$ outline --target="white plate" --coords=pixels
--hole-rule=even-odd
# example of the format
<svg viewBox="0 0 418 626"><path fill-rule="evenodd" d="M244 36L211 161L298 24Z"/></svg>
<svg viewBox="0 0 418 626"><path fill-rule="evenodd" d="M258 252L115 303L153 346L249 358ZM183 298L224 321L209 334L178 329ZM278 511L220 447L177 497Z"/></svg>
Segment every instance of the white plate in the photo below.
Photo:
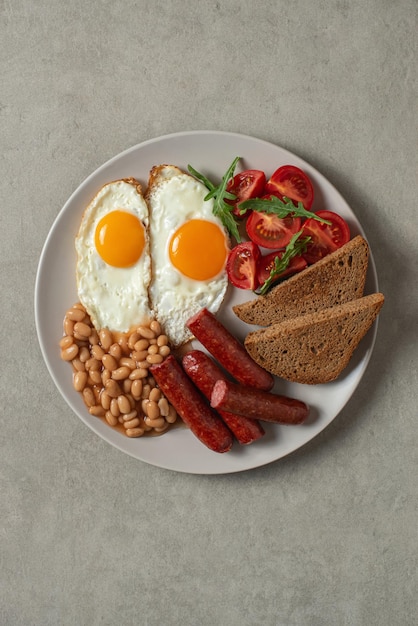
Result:
<svg viewBox="0 0 418 626"><path fill-rule="evenodd" d="M242 157L239 169L254 168L264 170L268 176L280 165L293 164L305 170L312 180L315 188L314 210L325 209L336 211L348 221L353 235L364 233L358 220L336 189L314 168L293 154L277 146L255 138L227 132L193 131L164 136L137 145L108 161L88 177L71 196L58 215L48 235L40 258L35 289L35 311L37 332L42 352L49 371L57 387L68 404L84 423L102 438L120 450L144 462L172 470L198 474L223 474L251 469L279 459L304 445L319 433L338 415L357 387L370 359L377 331L377 323L362 341L349 366L338 380L327 385L309 386L277 381L275 389L305 401L310 405L312 416L304 426L282 426L265 424L266 436L250 446L235 445L229 453L218 454L207 449L186 428L177 428L159 437L131 439L114 430L98 418L89 415L79 394L73 390L70 365L60 360L58 342L62 334L62 320L67 308L78 300L75 279L75 258L74 240L83 210L102 185L118 178L134 177L142 182L145 189L150 168L161 163L172 163L184 169L190 164L213 180L219 180L236 155ZM239 321L231 311L231 304L248 299L251 295L245 291L231 288L220 314L221 320L242 340L249 328ZM371 254L365 293L377 291L377 278L373 258Z"/></svg>

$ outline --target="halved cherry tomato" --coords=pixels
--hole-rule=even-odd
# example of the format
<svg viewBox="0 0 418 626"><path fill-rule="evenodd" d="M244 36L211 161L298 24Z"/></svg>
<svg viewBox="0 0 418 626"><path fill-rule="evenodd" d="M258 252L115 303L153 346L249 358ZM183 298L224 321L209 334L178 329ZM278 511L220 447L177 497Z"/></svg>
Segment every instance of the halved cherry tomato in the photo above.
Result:
<svg viewBox="0 0 418 626"><path fill-rule="evenodd" d="M291 165L286 165L277 169L266 184L265 189L265 193L271 193L280 197L286 196L296 203L301 202L306 210L310 210L314 197L314 192L312 183L308 176L298 167Z"/></svg>
<svg viewBox="0 0 418 626"><path fill-rule="evenodd" d="M246 170L235 175L229 182L227 186L227 191L236 195L236 199L234 201L230 201L234 206L233 213L239 217L244 217L245 214L240 215L239 203L254 197L259 197L263 192L266 181L266 177L263 171L255 170Z"/></svg>
<svg viewBox="0 0 418 626"><path fill-rule="evenodd" d="M301 219L297 217L293 217L289 216L285 218L280 218L274 214L270 214L254 211L252 211L247 220L246 226L246 230L249 237L253 242L262 247L270 249L285 248L294 234L300 230L301 223Z"/></svg>
<svg viewBox="0 0 418 626"><path fill-rule="evenodd" d="M313 218L309 218L303 225L303 236L311 236L311 241L307 246L306 252L303 255L308 264L312 264L339 248L350 240L350 231L347 222L339 215L333 212L325 210L317 211L316 215L331 222L331 226L318 221Z"/></svg>
<svg viewBox="0 0 418 626"><path fill-rule="evenodd" d="M261 257L258 263L257 270L257 277L259 285L263 285L270 276L270 273L275 264L275 258L277 257L281 258L284 252L283 250L278 250ZM307 261L301 256L295 256L290 260L286 269L275 278L275 282L303 270L307 267Z"/></svg>
<svg viewBox="0 0 418 626"><path fill-rule="evenodd" d="M259 248L252 242L243 242L235 246L229 253L226 266L227 273L229 281L235 286L242 289L249 289L254 290L258 287L257 274L257 265L261 256Z"/></svg>

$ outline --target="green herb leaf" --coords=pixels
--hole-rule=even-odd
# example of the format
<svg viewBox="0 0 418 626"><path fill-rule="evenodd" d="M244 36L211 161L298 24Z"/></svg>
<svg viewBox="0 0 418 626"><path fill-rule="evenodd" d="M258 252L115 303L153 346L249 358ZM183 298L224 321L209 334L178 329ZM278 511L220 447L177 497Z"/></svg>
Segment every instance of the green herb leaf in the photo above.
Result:
<svg viewBox="0 0 418 626"><path fill-rule="evenodd" d="M274 267L271 269L269 277L257 291L258 295L264 295L269 289L275 280L288 266L292 258L301 254L306 251L307 244L311 239L311 237L307 237L299 238L304 230L301 230L295 234L290 241L281 257L277 256L275 259Z"/></svg>
<svg viewBox="0 0 418 626"><path fill-rule="evenodd" d="M290 215L295 217L312 218L320 222L331 225L330 221L319 217L314 213L306 210L300 201L296 206L291 199L284 197L283 200L275 196L272 196L268 199L263 199L257 198L247 200L239 204L240 211L241 215L249 209L270 214L274 214L283 219L284 218Z"/></svg>
<svg viewBox="0 0 418 626"><path fill-rule="evenodd" d="M214 202L213 211L214 215L218 217L224 226L237 242L241 241L238 229L238 224L232 212L234 207L226 202L226 200L234 200L237 196L225 190L229 181L233 177L236 166L241 157L236 157L224 175L220 184L216 186L205 176L196 170L190 165L188 165L189 172L206 186L209 192L204 199L206 201L213 198Z"/></svg>

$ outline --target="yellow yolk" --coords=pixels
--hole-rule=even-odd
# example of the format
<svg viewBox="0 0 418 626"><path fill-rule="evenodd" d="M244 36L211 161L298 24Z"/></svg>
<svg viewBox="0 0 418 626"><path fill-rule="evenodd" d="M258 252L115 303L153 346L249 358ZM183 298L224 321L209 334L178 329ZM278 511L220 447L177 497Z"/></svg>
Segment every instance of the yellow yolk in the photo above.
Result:
<svg viewBox="0 0 418 626"><path fill-rule="evenodd" d="M218 275L224 269L227 253L227 248L224 233L218 225L210 221L199 219L194 219L184 223L173 235L169 244L169 254L170 260L174 267L184 275L195 280L208 280Z"/></svg>
<svg viewBox="0 0 418 626"><path fill-rule="evenodd" d="M117 267L129 267L135 264L141 256L145 245L145 237L144 228L141 222L134 214L120 210L116 210L108 213L98 222L95 233L95 244L97 251L100 256L107 264Z"/></svg>

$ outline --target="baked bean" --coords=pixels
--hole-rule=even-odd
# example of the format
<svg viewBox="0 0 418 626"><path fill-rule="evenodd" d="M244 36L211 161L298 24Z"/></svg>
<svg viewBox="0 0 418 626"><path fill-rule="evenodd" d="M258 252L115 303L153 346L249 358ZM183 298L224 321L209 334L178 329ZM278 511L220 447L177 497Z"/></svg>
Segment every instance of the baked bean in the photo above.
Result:
<svg viewBox="0 0 418 626"><path fill-rule="evenodd" d="M119 362L120 366L126 366L130 368L132 370L136 368L136 364L135 360L129 357L122 357Z"/></svg>
<svg viewBox="0 0 418 626"><path fill-rule="evenodd" d="M148 354L157 354L159 350L159 349L157 344L151 344L148 349Z"/></svg>
<svg viewBox="0 0 418 626"><path fill-rule="evenodd" d="M105 414L105 418L107 422L110 426L115 427L118 423L118 418L116 417L108 410Z"/></svg>
<svg viewBox="0 0 418 626"><path fill-rule="evenodd" d="M140 423L139 419L135 417L131 420L127 421L124 421L123 426L124 424L125 429L132 429L137 427L141 424Z"/></svg>
<svg viewBox="0 0 418 626"><path fill-rule="evenodd" d="M119 406L118 399L116 398L112 398L110 405L110 410L113 416L118 417L121 413Z"/></svg>
<svg viewBox="0 0 418 626"><path fill-rule="evenodd" d="M75 322L66 317L64 320L63 326L64 332L66 335L71 336L73 335Z"/></svg>
<svg viewBox="0 0 418 626"><path fill-rule="evenodd" d="M108 354L104 354L102 358L102 360L103 366L111 372L116 369L118 365L116 360L112 355Z"/></svg>
<svg viewBox="0 0 418 626"><path fill-rule="evenodd" d="M156 345L157 343L157 339L155 338L153 338L149 340L150 345Z"/></svg>
<svg viewBox="0 0 418 626"><path fill-rule="evenodd" d="M137 417L138 414L136 410L133 410L123 415L123 420L124 422L129 421Z"/></svg>
<svg viewBox="0 0 418 626"><path fill-rule="evenodd" d="M121 346L117 343L113 343L110 347L109 350L109 354L114 357L118 362L122 355L122 350Z"/></svg>
<svg viewBox="0 0 418 626"><path fill-rule="evenodd" d="M105 415L105 411L101 405L94 405L90 407L89 408L89 413L97 417L101 417Z"/></svg>
<svg viewBox="0 0 418 626"><path fill-rule="evenodd" d="M121 413L126 414L130 413L131 409L131 405L128 399L125 395L121 394L123 395L118 396L117 401L119 409Z"/></svg>
<svg viewBox="0 0 418 626"><path fill-rule="evenodd" d="M136 332L134 332L129 336L128 341L128 345L131 350L133 350L136 343L140 338L140 335Z"/></svg>
<svg viewBox="0 0 418 626"><path fill-rule="evenodd" d="M103 389L101 392L100 397L101 404L102 406L105 410L110 410L111 398L107 392Z"/></svg>
<svg viewBox="0 0 418 626"><path fill-rule="evenodd" d="M85 310L82 310L79 308L72 307L74 308L69 309L66 314L66 318L72 321L76 322L80 322L84 319L85 315Z"/></svg>
<svg viewBox="0 0 418 626"><path fill-rule="evenodd" d="M147 406L148 402L148 399L147 398L143 398L141 402L141 406L142 412L146 415Z"/></svg>
<svg viewBox="0 0 418 626"><path fill-rule="evenodd" d="M166 398L165 397L161 397L158 401L158 406L160 414L165 417L169 414L169 404Z"/></svg>
<svg viewBox="0 0 418 626"><path fill-rule="evenodd" d="M83 322L79 321L80 322L76 322L74 328L74 332L81 336L81 337L88 338L90 337L92 330L91 326Z"/></svg>
<svg viewBox="0 0 418 626"><path fill-rule="evenodd" d="M155 387L153 387L150 392L149 396L149 400L152 401L158 402L161 397L161 391L159 388Z"/></svg>
<svg viewBox="0 0 418 626"><path fill-rule="evenodd" d="M74 343L69 346L61 351L61 356L62 360L67 361L72 361L78 355L79 351L79 347L75 344Z"/></svg>
<svg viewBox="0 0 418 626"><path fill-rule="evenodd" d="M78 371L85 371L85 364L82 362L80 360L77 356L76 358L72 360L72 364L75 370Z"/></svg>
<svg viewBox="0 0 418 626"><path fill-rule="evenodd" d="M83 311L85 314L86 310L84 306L81 302L78 302L74 304L72 308L75 309L79 309Z"/></svg>
<svg viewBox="0 0 418 626"><path fill-rule="evenodd" d="M151 363L146 359L137 363L138 367L146 370L147 369L151 366Z"/></svg>
<svg viewBox="0 0 418 626"><path fill-rule="evenodd" d="M145 421L147 425L152 427L153 428L161 428L165 424L165 420L163 417L159 417L155 419L152 419L146 416Z"/></svg>
<svg viewBox="0 0 418 626"><path fill-rule="evenodd" d="M160 335L162 331L160 323L156 320L152 320L150 323L150 328L154 333L156 335Z"/></svg>
<svg viewBox="0 0 418 626"><path fill-rule="evenodd" d="M128 339L126 335L124 334L122 334L118 339L118 343L120 346L123 353L123 354L128 355L130 352L130 348L128 344Z"/></svg>
<svg viewBox="0 0 418 626"><path fill-rule="evenodd" d="M95 403L95 398L93 390L89 387L85 387L82 393L85 404L89 407L94 405Z"/></svg>
<svg viewBox="0 0 418 626"><path fill-rule="evenodd" d="M168 344L168 338L166 335L162 334L160 334L157 338L157 345L159 346L163 346Z"/></svg>
<svg viewBox="0 0 418 626"><path fill-rule="evenodd" d="M80 350L80 359L84 364L90 357L90 352L86 346L83 346Z"/></svg>
<svg viewBox="0 0 418 626"><path fill-rule="evenodd" d="M111 376L111 372L107 369L103 369L102 372L101 376L103 385L105 385L108 380L110 380Z"/></svg>
<svg viewBox="0 0 418 626"><path fill-rule="evenodd" d="M146 361L147 361L149 365L162 363L161 362L163 361L163 356L160 355L162 354L148 354Z"/></svg>
<svg viewBox="0 0 418 626"><path fill-rule="evenodd" d="M171 405L169 405L169 409L168 413L165 417L166 421L171 424L176 422L177 418L177 413L173 406Z"/></svg>
<svg viewBox="0 0 418 626"><path fill-rule="evenodd" d="M70 336L66 335L60 340L59 345L62 349L66 349L67 348L73 343L73 338Z"/></svg>
<svg viewBox="0 0 418 626"><path fill-rule="evenodd" d="M132 395L129 393L127 393L125 394L129 401L132 409L135 409L136 405L136 402Z"/></svg>
<svg viewBox="0 0 418 626"><path fill-rule="evenodd" d="M143 384L141 379L136 379L132 381L130 392L135 400L139 400L141 397Z"/></svg>
<svg viewBox="0 0 418 626"><path fill-rule="evenodd" d="M169 427L169 423L165 421L163 426L161 428L155 427L154 429L155 433L163 433Z"/></svg>
<svg viewBox="0 0 418 626"><path fill-rule="evenodd" d="M132 380L142 379L146 377L147 377L148 373L146 369L138 368L137 368L130 373L129 378Z"/></svg>
<svg viewBox="0 0 418 626"><path fill-rule="evenodd" d="M130 368L127 366L123 366L118 368L117 368L112 371L112 379L117 380L123 380L129 377L129 375L131 372Z"/></svg>
<svg viewBox="0 0 418 626"><path fill-rule="evenodd" d="M89 377L94 385L97 385L101 383L102 382L101 373L99 370L89 370Z"/></svg>
<svg viewBox="0 0 418 626"><path fill-rule="evenodd" d="M93 328L90 336L89 337L89 342L91 346L94 346L99 344L99 337L97 332L96 329Z"/></svg>
<svg viewBox="0 0 418 626"><path fill-rule="evenodd" d="M148 399L151 390L151 386L148 381L143 387L142 397L145 399Z"/></svg>
<svg viewBox="0 0 418 626"><path fill-rule="evenodd" d="M101 346L97 344L92 347L91 352L92 356L99 361L101 361L105 353L105 352Z"/></svg>
<svg viewBox="0 0 418 626"><path fill-rule="evenodd" d="M101 369L101 362L93 357L92 357L86 361L85 364L87 370L100 371ZM80 358L81 360L81 355Z"/></svg>
<svg viewBox="0 0 418 626"><path fill-rule="evenodd" d="M168 345L164 345L159 348L159 354L164 358L168 356L171 352L171 350L169 346Z"/></svg>
<svg viewBox="0 0 418 626"><path fill-rule="evenodd" d="M142 337L148 339L153 339L155 338L155 334L153 330L151 330L151 328L144 326L139 326L137 329L137 333Z"/></svg>
<svg viewBox="0 0 418 626"><path fill-rule="evenodd" d="M145 350L137 351L136 350L132 352L132 358L137 362L135 363L141 362L145 360L148 354L148 350Z"/></svg>
<svg viewBox="0 0 418 626"><path fill-rule="evenodd" d="M128 378L126 378L122 383L123 392L126 393L130 393L132 385L132 381Z"/></svg>
<svg viewBox="0 0 418 626"><path fill-rule="evenodd" d="M84 371L78 371L74 374L73 379L73 385L75 390L79 392L82 392L86 385L88 376L86 372Z"/></svg>
<svg viewBox="0 0 418 626"><path fill-rule="evenodd" d="M148 348L150 344L148 340L146 339L141 339L137 341L133 347L133 348L136 352L140 352L144 350L146 351Z"/></svg>
<svg viewBox="0 0 418 626"><path fill-rule="evenodd" d="M103 348L107 351L113 343L113 339L112 334L108 329L104 328L99 330L99 336L100 342Z"/></svg>
<svg viewBox="0 0 418 626"><path fill-rule="evenodd" d="M126 435L129 437L133 438L142 436L144 433L144 429L140 428L135 428L131 429L127 429L126 431Z"/></svg>
<svg viewBox="0 0 418 626"><path fill-rule="evenodd" d="M105 388L107 392L111 398L116 398L120 395L121 395L122 391L118 382L112 379L108 379L105 384Z"/></svg>
<svg viewBox="0 0 418 626"><path fill-rule="evenodd" d="M154 420L160 417L160 411L157 402L149 400L146 406L146 411L145 411L148 417L152 420Z"/></svg>

